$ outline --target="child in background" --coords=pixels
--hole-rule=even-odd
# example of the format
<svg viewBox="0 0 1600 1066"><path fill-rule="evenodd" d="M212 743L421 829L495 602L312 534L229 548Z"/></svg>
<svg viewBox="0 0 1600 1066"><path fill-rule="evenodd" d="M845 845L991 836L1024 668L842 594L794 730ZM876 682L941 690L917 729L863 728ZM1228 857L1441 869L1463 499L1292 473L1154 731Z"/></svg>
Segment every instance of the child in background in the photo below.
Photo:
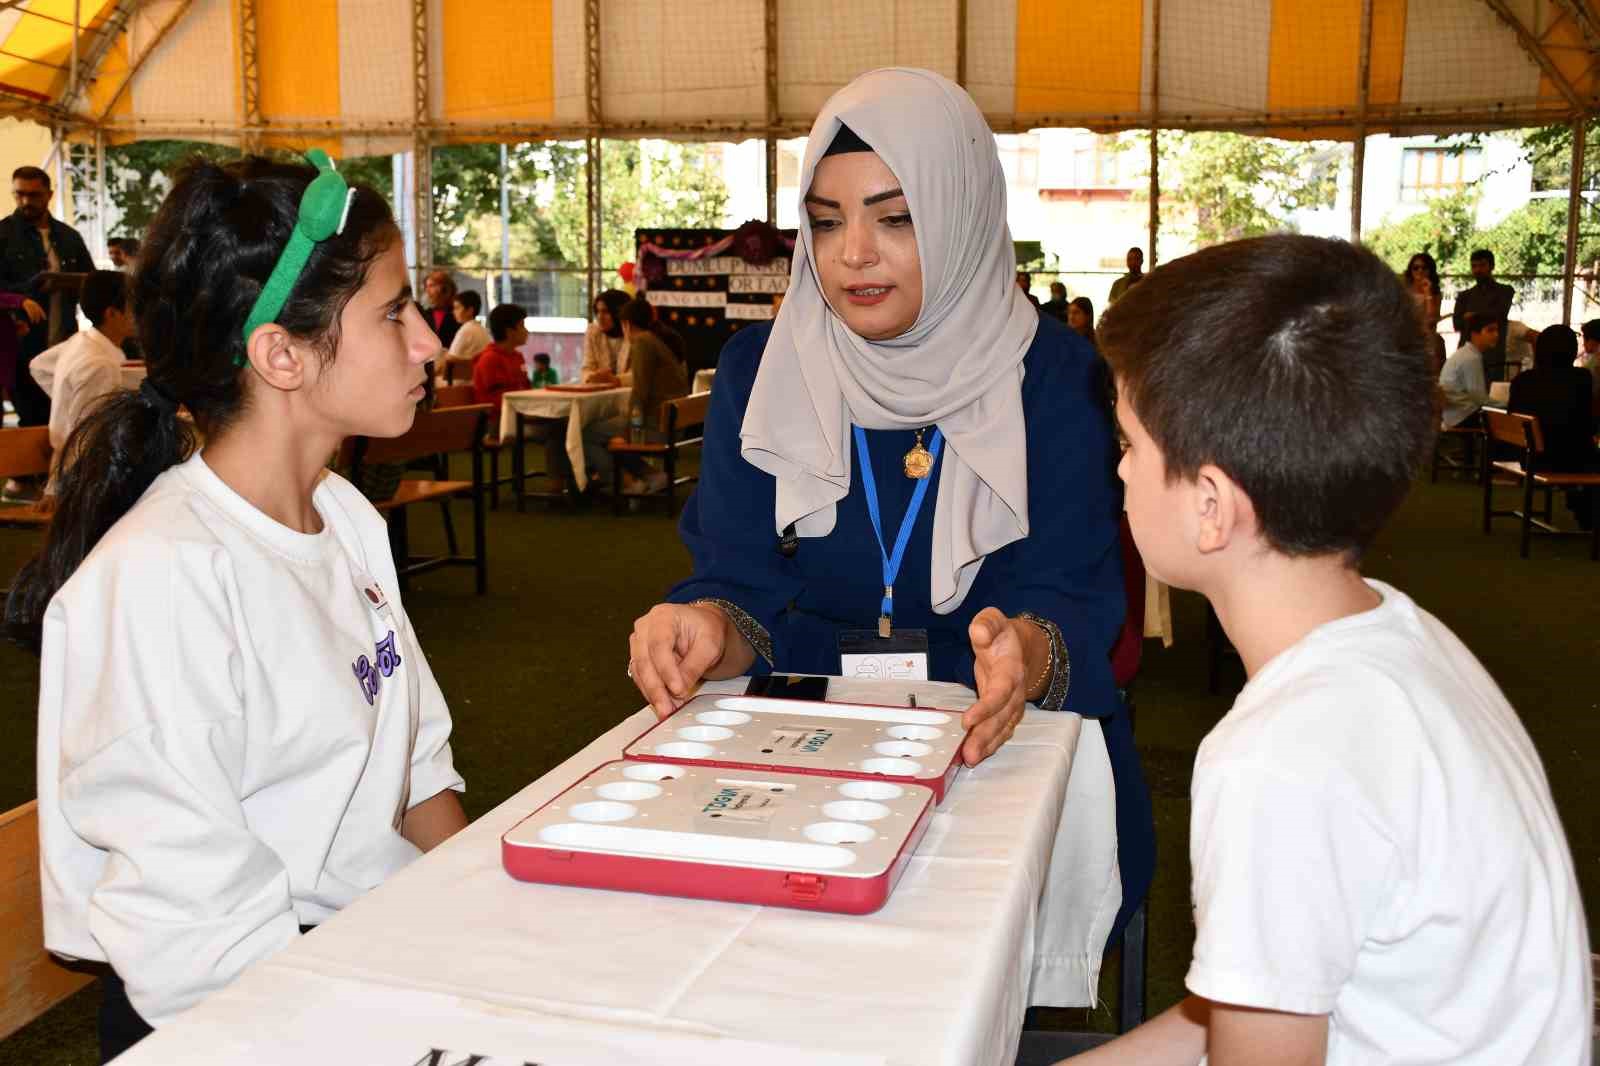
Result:
<svg viewBox="0 0 1600 1066"><path fill-rule="evenodd" d="M1072 1063L1352 1064L1387 1063L1505 1066L1588 1063L1592 1006L1588 939L1572 861L1539 758L1517 715L1472 653L1440 622L1395 588L1360 576L1359 558L1401 503L1434 438L1428 346L1409 296L1375 255L1342 241L1283 235L1211 247L1156 270L1105 314L1099 340L1118 378L1117 416L1130 445L1119 468L1135 540L1152 575L1207 596L1244 662L1249 682L1200 747L1193 774L1191 848L1196 938L1186 1000L1138 1029Z"/></svg>
<svg viewBox="0 0 1600 1066"><path fill-rule="evenodd" d="M519 348L527 341L528 332L525 326L526 311L518 304L504 303L495 307L489 314L489 329L493 340L478 356L472 376L474 403L492 405L491 419L498 423L502 398L506 392L524 390L531 387Z"/></svg>
<svg viewBox="0 0 1600 1066"><path fill-rule="evenodd" d="M559 374L551 365L551 360L548 353L541 352L535 354L533 358L535 368L531 381L531 387L538 388L559 384Z"/></svg>

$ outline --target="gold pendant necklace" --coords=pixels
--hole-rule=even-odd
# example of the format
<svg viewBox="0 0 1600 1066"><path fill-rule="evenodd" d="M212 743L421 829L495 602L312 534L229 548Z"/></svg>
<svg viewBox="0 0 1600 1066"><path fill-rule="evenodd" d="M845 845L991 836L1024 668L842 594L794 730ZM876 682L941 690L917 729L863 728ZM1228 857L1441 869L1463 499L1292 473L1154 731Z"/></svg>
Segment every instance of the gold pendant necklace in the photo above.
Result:
<svg viewBox="0 0 1600 1066"><path fill-rule="evenodd" d="M925 430L920 429L916 431L915 443L903 457L904 475L909 478L919 480L929 477L933 466L934 457L923 445L922 441Z"/></svg>

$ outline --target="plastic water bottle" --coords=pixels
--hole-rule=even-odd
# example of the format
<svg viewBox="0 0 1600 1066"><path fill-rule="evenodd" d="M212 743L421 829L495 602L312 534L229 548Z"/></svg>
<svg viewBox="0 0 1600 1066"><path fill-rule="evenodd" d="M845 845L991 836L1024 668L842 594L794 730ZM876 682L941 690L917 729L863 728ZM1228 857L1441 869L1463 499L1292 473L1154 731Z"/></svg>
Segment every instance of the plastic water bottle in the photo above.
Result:
<svg viewBox="0 0 1600 1066"><path fill-rule="evenodd" d="M643 416L641 411L636 409L630 412L629 431L629 442L635 444L644 444Z"/></svg>

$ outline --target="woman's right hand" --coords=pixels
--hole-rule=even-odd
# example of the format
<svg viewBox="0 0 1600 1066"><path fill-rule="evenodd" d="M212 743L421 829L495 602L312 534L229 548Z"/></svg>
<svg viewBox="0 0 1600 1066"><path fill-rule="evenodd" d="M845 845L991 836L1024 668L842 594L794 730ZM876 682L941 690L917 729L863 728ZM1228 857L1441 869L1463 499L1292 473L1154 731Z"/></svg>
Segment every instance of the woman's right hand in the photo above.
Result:
<svg viewBox="0 0 1600 1066"><path fill-rule="evenodd" d="M630 639L629 675L658 718L666 718L686 702L696 686L708 672L722 662L728 648L730 625L727 615L720 608L707 604L680 604L665 603L657 605L636 621Z"/></svg>

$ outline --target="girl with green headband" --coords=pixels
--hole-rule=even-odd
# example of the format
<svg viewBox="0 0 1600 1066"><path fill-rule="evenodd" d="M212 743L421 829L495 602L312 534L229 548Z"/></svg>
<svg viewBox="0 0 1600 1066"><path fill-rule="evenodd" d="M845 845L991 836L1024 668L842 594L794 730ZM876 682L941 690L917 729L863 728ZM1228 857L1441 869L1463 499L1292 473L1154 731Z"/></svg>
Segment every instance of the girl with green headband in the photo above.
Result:
<svg viewBox="0 0 1600 1066"><path fill-rule="evenodd" d="M347 435L397 437L410 429L437 341L413 303L398 231L386 202L368 187L349 187L319 151L306 167L250 158L225 166L198 162L180 176L147 235L131 298L150 372L141 390L114 396L80 424L63 449L57 512L41 553L18 576L6 609L7 630L40 649L39 811L46 947L61 956L107 964L100 1040L108 1059L290 942L465 824L449 742L451 717L400 601L384 522L362 495L323 465Z"/></svg>

